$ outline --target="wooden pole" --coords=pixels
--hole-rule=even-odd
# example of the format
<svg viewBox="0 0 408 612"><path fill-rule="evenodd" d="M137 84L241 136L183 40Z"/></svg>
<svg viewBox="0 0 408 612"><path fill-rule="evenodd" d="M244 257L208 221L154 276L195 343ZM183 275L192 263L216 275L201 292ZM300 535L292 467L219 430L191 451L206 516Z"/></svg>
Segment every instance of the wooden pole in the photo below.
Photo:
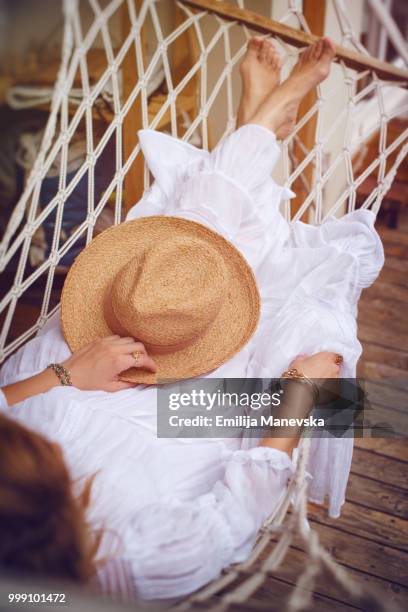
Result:
<svg viewBox="0 0 408 612"><path fill-rule="evenodd" d="M236 21L247 26L251 29L264 34L274 34L295 47L306 47L319 39L318 35L306 33L260 15L252 11L239 8L227 2L215 0L179 0L194 8L214 13L227 20ZM347 67L359 71L370 70L376 73L379 79L401 81L401 86L408 87L408 71L396 67L389 63L383 62L375 58L358 53L336 44L336 61L343 61ZM311 3L317 13L316 7L321 3L317 0Z"/></svg>
<svg viewBox="0 0 408 612"><path fill-rule="evenodd" d="M125 214L141 197L144 190L144 162L142 154L140 153L129 169L124 179L124 208ZM136 146L138 141L137 132L142 126L142 110L141 97L139 94L134 103L129 110L123 122L123 161L125 162ZM123 98L125 102L136 85L139 77L136 56L135 46L132 44L123 61ZM124 3L122 17L122 32L123 38L127 37L131 27L131 22L126 2ZM143 0L134 0L136 13L138 14ZM142 28L141 30L141 38L142 50L145 51L145 36Z"/></svg>
<svg viewBox="0 0 408 612"><path fill-rule="evenodd" d="M320 37L324 35L326 8L326 0L303 0L303 13L307 23L313 33ZM299 131L297 135L298 141L294 147L294 156L299 165L314 146L316 139L317 113L315 113ZM296 194L296 198L291 202L291 214L292 218L298 212L309 193L307 186L313 186L314 170L313 164L311 161L303 171L301 176L294 181L292 188ZM299 108L298 121L315 105L317 99L316 90L311 90L303 99ZM309 221L309 208L303 215L301 220L305 222Z"/></svg>

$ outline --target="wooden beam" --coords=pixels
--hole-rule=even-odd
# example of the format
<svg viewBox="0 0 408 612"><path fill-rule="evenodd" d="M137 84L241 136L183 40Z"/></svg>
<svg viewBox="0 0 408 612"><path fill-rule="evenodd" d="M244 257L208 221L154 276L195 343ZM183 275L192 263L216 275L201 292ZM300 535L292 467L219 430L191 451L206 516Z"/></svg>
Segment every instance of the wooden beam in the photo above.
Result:
<svg viewBox="0 0 408 612"><path fill-rule="evenodd" d="M260 15L254 12L236 7L227 2L215 0L179 0L194 8L214 13L226 20L237 21L262 34L273 34L279 37L284 41L298 47L305 47L318 40L319 36L306 33ZM408 86L408 72L378 59L355 52L336 44L336 61L343 61L347 67L360 71L369 70L375 72L380 79L393 81L400 81L403 86Z"/></svg>

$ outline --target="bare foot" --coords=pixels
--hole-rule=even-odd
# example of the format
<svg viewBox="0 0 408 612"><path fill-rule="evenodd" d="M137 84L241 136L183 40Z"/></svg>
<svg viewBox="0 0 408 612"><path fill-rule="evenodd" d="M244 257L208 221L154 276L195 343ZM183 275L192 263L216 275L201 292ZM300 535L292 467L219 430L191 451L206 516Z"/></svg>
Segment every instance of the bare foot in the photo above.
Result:
<svg viewBox="0 0 408 612"><path fill-rule="evenodd" d="M237 117L237 127L247 123L260 105L271 93L275 87L279 84L280 78L281 59L272 42L256 37L252 37L249 42L246 54L240 66L240 72L242 83L242 92Z"/></svg>
<svg viewBox="0 0 408 612"><path fill-rule="evenodd" d="M330 39L324 38L309 46L302 54L287 80L280 86L276 88L250 119L250 123L257 123L269 128L276 133L278 138L286 137L295 124L299 105L303 97L327 77L335 54L335 47Z"/></svg>

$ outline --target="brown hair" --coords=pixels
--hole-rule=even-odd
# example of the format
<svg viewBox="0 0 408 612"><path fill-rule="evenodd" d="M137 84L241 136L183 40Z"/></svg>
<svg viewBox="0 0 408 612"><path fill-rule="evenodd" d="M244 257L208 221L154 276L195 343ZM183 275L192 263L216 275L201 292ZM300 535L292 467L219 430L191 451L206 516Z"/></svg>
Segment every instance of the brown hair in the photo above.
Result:
<svg viewBox="0 0 408 612"><path fill-rule="evenodd" d="M87 480L79 497L74 497L72 481L59 446L5 416L0 415L0 567L11 572L33 573L53 577L78 581L87 581L95 573L95 557L100 541L100 534L92 534L86 519L86 509L89 504L93 478Z"/></svg>

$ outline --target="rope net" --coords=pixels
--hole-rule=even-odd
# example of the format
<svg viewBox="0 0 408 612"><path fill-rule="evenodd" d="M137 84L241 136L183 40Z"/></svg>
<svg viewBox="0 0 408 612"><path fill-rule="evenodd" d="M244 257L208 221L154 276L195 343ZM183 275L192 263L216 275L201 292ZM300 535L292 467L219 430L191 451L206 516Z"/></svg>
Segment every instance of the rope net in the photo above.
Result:
<svg viewBox="0 0 408 612"><path fill-rule="evenodd" d="M207 149L233 130L239 91L238 67L252 32L244 25L168 0L63 0L64 23L60 66L53 86L15 87L8 92L9 105L20 108L32 105L48 109L49 117L42 133L22 139L18 159L26 172L25 187L9 221L0 245L0 266L4 281L0 304L2 327L0 338L0 362L36 333L58 307L63 278L74 258L95 235L110 224L123 222L126 212L148 188L151 179L143 161L135 131L141 128L159 129ZM316 98L288 138L282 142L282 160L274 172L276 180L300 194L295 200L284 202L282 212L291 222L301 218L319 224L329 215L340 215L361 206L377 212L408 150L408 129L390 130L391 123L408 112L408 101L402 85L383 81L368 69L358 73L340 62L333 65L330 78L318 88ZM300 609L309 603L303 588L312 588L317 569L323 565L357 599L362 597L361 590L318 544L317 535L307 528L305 482L308 448L307 440L301 447L296 475L276 517L265 525L251 558L181 606L201 605L217 594L217 604L225 606L249 600L282 561L295 533L299 533L312 558L291 597L290 609ZM337 24L337 43L368 55L352 29L344 0L332 0L327 4ZM271 1L266 15L296 29L310 32L299 1L287 0L285 10L278 16ZM283 59L283 79L287 76L300 51L278 37L273 37ZM291 499L295 501L293 512L282 529L282 522ZM231 4L243 9L252 9L250 0L237 0ZM315 135L312 146L305 145L304 132L311 129Z"/></svg>

